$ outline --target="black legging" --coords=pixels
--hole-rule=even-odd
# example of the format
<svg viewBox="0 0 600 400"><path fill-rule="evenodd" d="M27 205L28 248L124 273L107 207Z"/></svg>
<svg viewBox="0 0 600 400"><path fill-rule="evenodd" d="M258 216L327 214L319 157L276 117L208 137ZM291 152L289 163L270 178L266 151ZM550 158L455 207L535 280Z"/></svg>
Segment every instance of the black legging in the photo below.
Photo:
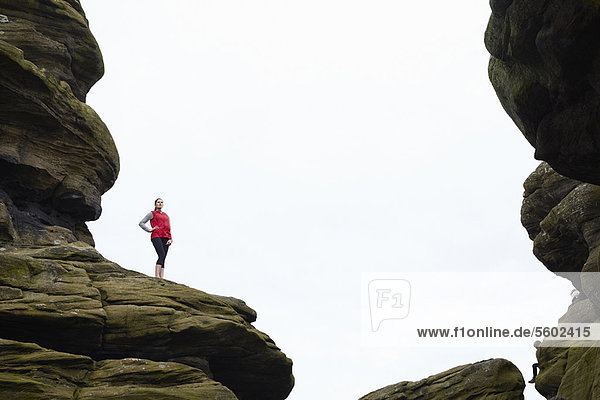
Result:
<svg viewBox="0 0 600 400"><path fill-rule="evenodd" d="M165 259L169 248L166 244L169 239L164 237L155 237L151 239L151 240L154 247L157 253L158 257L156 264L164 268Z"/></svg>

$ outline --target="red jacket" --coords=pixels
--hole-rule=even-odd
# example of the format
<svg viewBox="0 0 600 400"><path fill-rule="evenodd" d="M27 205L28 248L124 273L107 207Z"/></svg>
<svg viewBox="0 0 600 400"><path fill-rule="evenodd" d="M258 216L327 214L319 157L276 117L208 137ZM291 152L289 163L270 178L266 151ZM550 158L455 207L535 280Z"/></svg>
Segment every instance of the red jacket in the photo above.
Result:
<svg viewBox="0 0 600 400"><path fill-rule="evenodd" d="M158 226L159 228L153 231L151 235L151 239L157 237L162 237L172 239L171 234L170 221L168 216L166 213L157 211L152 211L153 217L150 221L150 226L154 227Z"/></svg>

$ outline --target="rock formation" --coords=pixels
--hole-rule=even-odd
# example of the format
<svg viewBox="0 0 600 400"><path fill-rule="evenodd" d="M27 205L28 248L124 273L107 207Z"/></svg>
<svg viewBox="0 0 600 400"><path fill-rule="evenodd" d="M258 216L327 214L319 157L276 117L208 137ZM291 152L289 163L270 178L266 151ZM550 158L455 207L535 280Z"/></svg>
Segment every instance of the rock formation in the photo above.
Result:
<svg viewBox="0 0 600 400"><path fill-rule="evenodd" d="M402 382L388 386L363 396L358 400L415 400L419 399L436 400L445 400L449 399L458 400L478 399L497 400L515 400L524 399L523 392L525 385L523 378L519 370L509 361L502 359L491 359L471 364L456 367L449 370L429 377L416 382Z"/></svg>
<svg viewBox="0 0 600 400"><path fill-rule="evenodd" d="M2 366L2 374L0 378L0 389L4 397L10 399L53 399L60 400L83 399L159 399L163 398L182 399L212 399L233 400L238 399L229 389L211 379L200 369L173 362L159 362L132 358L116 360L95 361L89 357L45 349L35 344L0 339L0 362Z"/></svg>
<svg viewBox="0 0 600 400"><path fill-rule="evenodd" d="M525 190L522 211L522 222L534 243L534 254L549 270L572 281L573 285L579 289L581 294L577 300L558 321L562 323L587 323L600 322L600 266L600 187L592 184L574 180L560 175L544 162L528 177L524 184ZM536 389L546 397L559 396L568 399L591 399L600 397L600 390L592 383L600 377L600 368L597 364L598 348L590 346L595 343L584 343L573 341L569 347L540 347L537 351L540 373L536 380Z"/></svg>
<svg viewBox="0 0 600 400"><path fill-rule="evenodd" d="M242 399L284 399L292 388L291 362L275 345L269 337L252 326L256 313L239 300L211 295L170 282L161 284L157 279L124 269L105 259L93 247L81 242L37 248L20 248L0 252L0 337L14 341L35 343L43 348L35 347L36 360L46 354L60 359L59 365L51 364L49 368L78 368L68 362L84 363L92 376L101 375L104 386L83 377L68 389L93 387L134 386L139 382L152 382L146 377L135 377L135 370L144 366L158 374L158 366L148 360L167 362L171 377L165 380L199 385L199 390L208 391L204 384L220 393L225 389L211 380L219 382ZM115 382L105 375L120 364L131 366L132 381L117 376ZM48 374L38 375L35 368L20 379L16 377L10 381L23 382L32 379L42 385ZM20 369L28 368L28 355L24 354L20 366L8 371L13 374ZM23 344L7 341L5 345L11 349L21 349ZM171 383L165 387L152 387L163 391L179 390ZM68 379L57 372L53 379ZM70 354L49 353L46 348ZM101 364L93 360L111 360ZM0 379L0 391L5 390ZM180 388L185 394L189 387ZM15 355L11 363L18 363Z"/></svg>
<svg viewBox="0 0 600 400"><path fill-rule="evenodd" d="M535 157L545 161L527 178L521 215L522 222L534 244L533 253L552 272L568 279L583 293L570 307L558 322L571 323L599 322L600 315L600 187L594 185L600 184L600 129L598 107L600 103L600 54L598 44L600 40L600 3L574 0L546 0L542 1L490 0L492 12L485 35L485 43L490 53L489 76L503 107L535 149ZM600 392L596 383L600 376L597 349L593 343L563 342L561 347L556 347L556 342L544 342L555 347L539 347L537 353L540 369L535 388L547 398L584 399L600 398Z"/></svg>
<svg viewBox="0 0 600 400"><path fill-rule="evenodd" d="M489 66L489 76L503 107L535 149L535 158L546 161L561 175L600 185L600 77L600 3L592 1L572 0L490 0L492 13L485 35L485 44L491 55Z"/></svg>
<svg viewBox="0 0 600 400"><path fill-rule="evenodd" d="M119 170L118 154L109 131L99 117L84 101L88 90L103 74L102 57L78 0L0 0L0 197L0 392L9 398L46 399L212 399L277 400L286 398L293 387L292 363L268 336L252 326L257 314L241 300L209 294L170 282L159 284L158 280L125 269L103 258L93 247L93 239L84 222L99 218L101 195L113 185Z"/></svg>
<svg viewBox="0 0 600 400"><path fill-rule="evenodd" d="M11 0L0 0L0 100L0 130L2 137L0 144L0 218L2 229L1 236L16 244L53 244L57 239L62 242L80 240L92 243L92 237L83 222L96 219L101 215L100 196L114 184L119 168L118 154L110 134L104 124L94 111L83 102L87 91L104 74L101 56L78 1L54 1L50 0L23 2Z"/></svg>
<svg viewBox="0 0 600 400"><path fill-rule="evenodd" d="M571 281L581 294L560 319L560 323L600 323L600 185L600 145L600 2L576 0L489 0L492 12L485 34L485 44L490 54L489 77L503 107L535 150L535 158L545 161L525 180L521 220L534 244L533 253L550 271ZM600 363L599 343L571 340L561 342L545 341L536 351L540 370L535 382L536 388L545 398L573 400L600 398ZM522 398L523 380L513 394L506 397L493 391L501 380L464 372L471 368L459 367L417 382L404 382L381 389L361 398L365 400L391 399L478 398L511 399ZM510 383L514 382L518 372L507 369ZM511 384L501 389L513 390ZM483 363L500 362L493 360Z"/></svg>

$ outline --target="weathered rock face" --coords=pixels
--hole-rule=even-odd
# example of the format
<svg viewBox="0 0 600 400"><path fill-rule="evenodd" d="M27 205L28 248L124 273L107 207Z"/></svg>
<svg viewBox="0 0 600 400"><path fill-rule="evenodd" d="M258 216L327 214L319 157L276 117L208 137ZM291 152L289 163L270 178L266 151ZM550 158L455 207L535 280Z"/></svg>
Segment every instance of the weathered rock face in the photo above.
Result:
<svg viewBox="0 0 600 400"><path fill-rule="evenodd" d="M88 91L102 76L104 72L104 68L100 50L89 28L83 9L77 0L54 1L50 0L32 1L22 1L0 0L0 10L5 17L3 22L1 39L22 50L26 59L41 68L58 80L66 82L79 100L83 102Z"/></svg>
<svg viewBox="0 0 600 400"><path fill-rule="evenodd" d="M0 339L0 387L5 398L13 399L55 399L59 400L86 399L209 399L236 400L237 398L229 389L211 379L202 370L177 363L135 359L107 360L96 362L90 357L52 351L33 344Z"/></svg>
<svg viewBox="0 0 600 400"><path fill-rule="evenodd" d="M0 394L9 399L206 399L280 400L287 397L293 386L292 363L268 336L251 326L257 314L242 301L231 297L217 296L126 270L102 257L93 247L93 239L84 222L100 216L100 196L113 185L119 170L118 155L110 133L95 112L84 103L87 91L103 74L102 58L78 0L0 0L0 222Z"/></svg>
<svg viewBox="0 0 600 400"><path fill-rule="evenodd" d="M492 56L489 65L489 76L503 107L535 149L535 158L546 161L557 171L563 175L600 185L600 68L600 3L592 1L572 0L490 0L492 13L485 35L485 44Z"/></svg>
<svg viewBox="0 0 600 400"><path fill-rule="evenodd" d="M535 383L536 390L547 398L555 396L566 399L595 399L600 398L600 389L595 383L600 375L600 365L598 361L600 355L597 347L580 346L574 342L572 347L539 347L536 354L540 370ZM570 306L566 314L558 322L565 323L576 323L599 322L598 313L589 299L583 299Z"/></svg>
<svg viewBox="0 0 600 400"><path fill-rule="evenodd" d="M256 314L240 300L210 295L184 286L168 282L161 285L157 279L126 270L105 259L90 246L80 242L74 244L33 249L6 250L0 253L0 337L21 342L32 342L49 349L90 357L89 361L113 359L140 358L139 367L150 360L170 362L175 379L187 380L187 374L197 375L202 373L186 366L204 371L205 375L224 385L241 399L285 399L293 386L292 364L267 335L257 330L251 324ZM116 374L106 363L97 363L87 369L101 368L90 377L103 376L105 385L93 384L103 389L112 385L135 386L138 379L143 381L148 377L135 377L135 371L131 371L132 381L121 377L118 382L111 382L109 373ZM153 364L154 373L161 371ZM27 365L27 356L20 360ZM182 368L183 377L176 376ZM82 385L90 384L82 379Z"/></svg>
<svg viewBox="0 0 600 400"><path fill-rule="evenodd" d="M437 374L416 382L402 382L388 386L363 396L359 400L415 400L419 399L436 400L445 400L450 399L457 400L478 399L501 400L513 400L524 399L523 392L525 385L523 378L518 368L508 361L503 359L491 359L471 364L456 367L447 371Z"/></svg>
<svg viewBox="0 0 600 400"><path fill-rule="evenodd" d="M491 0L492 13L485 35L485 44L492 56L489 65L489 76L502 105L535 149L535 157L544 161L525 182L525 196L521 213L522 222L534 244L534 254L551 271L570 280L582 293L577 302L571 305L559 322L583 323L600 321L600 187L594 185L600 183L600 67L600 2L569 0L535 0L531 1ZM591 399L600 398L596 382L600 377L597 348L583 347L581 342L566 342L564 347L540 347L537 353L540 369L535 388L547 398L555 396L567 399Z"/></svg>
<svg viewBox="0 0 600 400"><path fill-rule="evenodd" d="M581 292L580 297L558 321L562 323L583 323L600 322L600 260L598 256L600 249L600 187L561 176L546 163L542 163L527 179L524 184L525 190L521 216L522 222L534 243L534 254L549 270L572 281ZM600 397L600 390L592 383L600 377L600 365L597 364L598 348L580 347L581 343L573 343L573 347L540 347L536 353L541 371L536 379L536 389L546 397L559 396L568 399L591 399Z"/></svg>
<svg viewBox="0 0 600 400"><path fill-rule="evenodd" d="M600 187L561 176L546 163L542 163L527 179L524 184L525 190L521 216L522 222L534 243L533 253L550 271L570 279L576 287L600 309L600 281L597 281L595 272L600 271L600 261L598 257L600 249Z"/></svg>
<svg viewBox="0 0 600 400"><path fill-rule="evenodd" d="M0 211L7 209L12 220L12 229L4 230L1 235L8 235L17 244L48 244L57 240L70 241L74 238L91 243L92 239L83 221L98 219L101 211L100 196L114 184L119 168L118 154L110 134L104 124L93 110L83 102L90 87L101 77L103 70L101 55L78 1L28 1L0 0L0 133L2 138L0 145Z"/></svg>

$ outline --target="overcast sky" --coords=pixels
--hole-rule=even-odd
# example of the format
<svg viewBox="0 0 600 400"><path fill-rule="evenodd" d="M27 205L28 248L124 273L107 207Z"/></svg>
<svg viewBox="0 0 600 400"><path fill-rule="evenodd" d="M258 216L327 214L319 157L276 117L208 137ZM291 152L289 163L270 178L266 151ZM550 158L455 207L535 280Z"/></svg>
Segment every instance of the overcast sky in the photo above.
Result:
<svg viewBox="0 0 600 400"><path fill-rule="evenodd" d="M414 280L410 314L405 320L440 327L471 324L478 311L516 327L523 321L531 325L555 321L568 307L570 286L547 271L531 254L531 242L518 221L524 180L537 165L532 149L502 109L487 78L488 55L482 42L490 6L481 0L412 2L394 1L190 1L81 0L103 54L107 73L89 94L88 101L108 125L121 155L121 172L116 184L103 198L103 217L90 225L100 252L120 265L152 276L156 257L147 234L136 225L161 196L172 222L174 243L166 260L165 277L204 291L241 298L259 313L255 326L269 334L294 363L296 386L289 399L354 399L383 386L405 380L417 380L461 364L499 356L515 362L529 381L535 354L530 342L504 346L432 346L364 340L364 312L364 276ZM542 398L528 384L527 399ZM493 273L503 278L481 280ZM453 316L442 322L440 315Z"/></svg>

